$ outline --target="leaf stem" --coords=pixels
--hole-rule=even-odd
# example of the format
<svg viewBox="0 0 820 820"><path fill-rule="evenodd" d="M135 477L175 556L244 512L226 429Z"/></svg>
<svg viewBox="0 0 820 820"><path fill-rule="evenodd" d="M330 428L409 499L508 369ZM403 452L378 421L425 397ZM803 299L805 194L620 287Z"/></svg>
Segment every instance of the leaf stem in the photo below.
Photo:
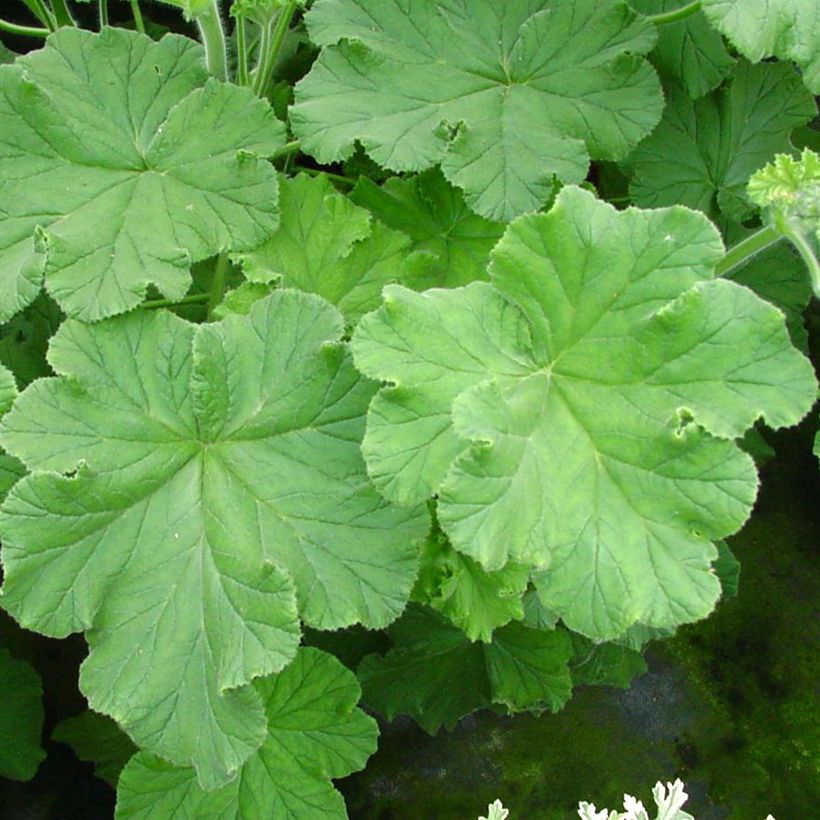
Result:
<svg viewBox="0 0 820 820"><path fill-rule="evenodd" d="M820 264L811 246L801 231L790 227L784 233L785 237L792 243L803 259L808 269L809 274L812 287L815 297L820 299Z"/></svg>
<svg viewBox="0 0 820 820"><path fill-rule="evenodd" d="M99 0L98 6L99 10L100 30L104 27L109 25L108 4L108 0Z"/></svg>
<svg viewBox="0 0 820 820"><path fill-rule="evenodd" d="M744 239L729 249L716 267L715 271L717 276L725 276L745 264L749 259L780 241L784 236L782 232L772 225L764 227Z"/></svg>
<svg viewBox="0 0 820 820"><path fill-rule="evenodd" d="M298 166L296 170L314 176L324 176L333 182L350 187L354 187L357 183L355 179L341 175L310 167Z"/></svg>
<svg viewBox="0 0 820 820"><path fill-rule="evenodd" d="M50 32L55 31L57 27L56 21L53 14L49 8L45 6L42 0L22 0L30 10Z"/></svg>
<svg viewBox="0 0 820 820"><path fill-rule="evenodd" d="M210 293L199 293L189 295L177 300L167 299L162 299L150 300L143 302L142 307L146 309L154 309L168 307L174 307L189 304L193 304L207 302L210 298Z"/></svg>
<svg viewBox="0 0 820 820"><path fill-rule="evenodd" d="M287 4L281 11L275 21L264 28L260 50L260 54L253 85L253 91L258 96L264 98L281 47L298 4L297 0L288 0Z"/></svg>
<svg viewBox="0 0 820 820"><path fill-rule="evenodd" d="M16 24L0 18L0 30L16 35L45 38L50 34L50 30L46 28L34 27Z"/></svg>
<svg viewBox="0 0 820 820"><path fill-rule="evenodd" d="M235 29L237 56L237 72L236 81L238 85L245 87L250 85L250 77L248 59L248 51L246 22L244 16L241 15L236 18Z"/></svg>
<svg viewBox="0 0 820 820"><path fill-rule="evenodd" d="M146 31L142 14L139 5L139 0L130 0L130 4L135 27L137 31L144 34Z"/></svg>
<svg viewBox="0 0 820 820"><path fill-rule="evenodd" d="M214 273L209 297L207 315L210 320L215 309L221 301L224 295L227 273L229 265L228 253L224 251L219 254L214 270Z"/></svg>
<svg viewBox="0 0 820 820"><path fill-rule="evenodd" d="M658 26L660 26L676 22L684 19L695 14L700 10L702 5L700 0L693 0L695 1L672 11L647 16L648 20Z"/></svg>
<svg viewBox="0 0 820 820"><path fill-rule="evenodd" d="M228 69L226 40L221 18L220 8L218 0L211 0L210 8L196 16L196 22L206 53L206 65L211 75L224 82L228 82Z"/></svg>
<svg viewBox="0 0 820 820"><path fill-rule="evenodd" d="M294 140L287 143L281 148L272 154L269 158L270 160L274 160L289 156L300 151L301 144L299 140Z"/></svg>
<svg viewBox="0 0 820 820"><path fill-rule="evenodd" d="M65 26L76 27L76 22L73 18L66 4L65 0L51 0L55 18L58 27Z"/></svg>

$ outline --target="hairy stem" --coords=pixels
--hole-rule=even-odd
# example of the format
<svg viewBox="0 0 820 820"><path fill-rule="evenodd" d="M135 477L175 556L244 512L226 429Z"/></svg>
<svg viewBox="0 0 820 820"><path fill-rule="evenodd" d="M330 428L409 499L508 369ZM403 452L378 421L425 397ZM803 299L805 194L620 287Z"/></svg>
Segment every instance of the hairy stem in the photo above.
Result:
<svg viewBox="0 0 820 820"><path fill-rule="evenodd" d="M250 85L250 78L248 58L248 51L246 21L244 17L240 15L236 19L235 36L236 34L237 62L237 72L236 81L239 86L246 86Z"/></svg>
<svg viewBox="0 0 820 820"><path fill-rule="evenodd" d="M50 9L43 3L43 0L22 0L25 4L40 22L50 31L56 31L57 24L54 16Z"/></svg>
<svg viewBox="0 0 820 820"><path fill-rule="evenodd" d="M66 26L75 27L76 23L71 14L66 4L65 0L52 0L52 5L56 21L58 26Z"/></svg>
<svg viewBox="0 0 820 820"><path fill-rule="evenodd" d="M229 263L228 255L225 250L218 256L214 271L208 303L208 318L211 318L215 309L220 303L224 294Z"/></svg>
<svg viewBox="0 0 820 820"><path fill-rule="evenodd" d="M820 299L820 264L811 246L802 233L798 230L791 229L785 234L787 239L791 242L800 254L807 266L813 291L816 298Z"/></svg>
<svg viewBox="0 0 820 820"><path fill-rule="evenodd" d="M283 147L272 154L269 159L274 160L293 155L300 150L301 144L299 140L293 140L293 141L286 143Z"/></svg>
<svg viewBox="0 0 820 820"><path fill-rule="evenodd" d="M318 169L309 167L298 166L297 170L308 174L312 176L322 176L326 177L332 182L349 187L353 187L357 184L357 180L352 178Z"/></svg>
<svg viewBox="0 0 820 820"><path fill-rule="evenodd" d="M196 21L202 42L205 48L206 56L206 64L211 75L224 82L228 82L228 68L226 40L221 18L220 9L218 0L211 0L211 5L209 9L196 17Z"/></svg>
<svg viewBox="0 0 820 820"><path fill-rule="evenodd" d="M265 97L274 67L283 42L298 4L296 0L290 0L281 11L273 24L266 26L263 32L260 54L253 85L254 93L260 97Z"/></svg>
<svg viewBox="0 0 820 820"><path fill-rule="evenodd" d="M682 20L695 14L702 9L700 0L696 0L682 7L668 12L652 15L648 15L647 19L658 26L676 22Z"/></svg>
<svg viewBox="0 0 820 820"><path fill-rule="evenodd" d="M108 5L108 0L99 0L98 9L99 7L99 15L100 27L101 29L109 24Z"/></svg>
<svg viewBox="0 0 820 820"><path fill-rule="evenodd" d="M717 275L724 276L742 266L754 256L778 242L784 237L783 233L774 226L766 226L741 241L728 250L724 257L717 265L715 271Z"/></svg>
<svg viewBox="0 0 820 820"><path fill-rule="evenodd" d="M188 304L195 304L207 302L210 298L210 294L206 293L199 293L186 296L178 300L164 299L149 300L142 303L142 307L148 309L154 309L180 306Z"/></svg>
<svg viewBox="0 0 820 820"><path fill-rule="evenodd" d="M16 24L0 18L0 30L16 35L36 37L45 37L49 36L50 30L46 28L34 27Z"/></svg>
<svg viewBox="0 0 820 820"><path fill-rule="evenodd" d="M130 0L130 4L136 30L141 33L145 33L145 26L138 0Z"/></svg>

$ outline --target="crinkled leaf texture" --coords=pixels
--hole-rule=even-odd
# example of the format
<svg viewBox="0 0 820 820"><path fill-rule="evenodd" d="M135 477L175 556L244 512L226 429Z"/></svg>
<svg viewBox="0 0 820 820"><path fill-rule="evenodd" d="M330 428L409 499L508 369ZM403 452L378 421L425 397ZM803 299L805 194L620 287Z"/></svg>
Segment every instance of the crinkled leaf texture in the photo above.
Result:
<svg viewBox="0 0 820 820"><path fill-rule="evenodd" d="M695 101L680 89L671 89L662 121L652 134L637 147L627 161L635 170L629 190L636 205L651 207L681 204L696 208L713 218L720 213L741 221L756 209L745 193L751 175L780 152L791 150L790 134L793 129L810 121L817 113L816 103L802 85L796 71L789 64L770 64L752 65L743 61L738 64L726 84L711 94Z"/></svg>
<svg viewBox="0 0 820 820"><path fill-rule="evenodd" d="M44 716L42 700L42 686L39 675L26 661L14 659L8 651L0 646L0 777L26 781L33 777L45 755L41 745L41 735Z"/></svg>
<svg viewBox="0 0 820 820"><path fill-rule="evenodd" d="M299 638L297 611L310 626L333 629L357 622L380 628L399 615L408 597L418 567L414 539L424 536L430 523L424 508L397 510L381 499L369 483L359 450L365 412L375 386L359 378L340 339L344 322L336 309L317 296L282 290L256 303L247 316L231 315L219 324L194 326L166 312L140 312L94 325L66 321L52 341L48 357L59 378L42 379L28 386L4 421L0 442L34 471L11 490L0 515L5 577L3 604L24 626L57 637L85 629L91 652L81 671L81 686L92 708L115 718L141 746L177 764L196 766L202 787L215 787L229 779L264 739L264 709L251 679L279 670L293 658Z"/></svg>
<svg viewBox="0 0 820 820"><path fill-rule="evenodd" d="M313 648L301 648L293 662L280 674L257 681L255 686L266 708L267 736L259 750L245 763L236 781L216 791L205 792L197 785L193 769L176 769L152 755L139 752L126 767L119 782L116 820L159 820L172 817L176 820L261 820L268 817L278 820L347 820L343 797L329 781L360 770L376 749L378 732L376 722L357 708L361 691L354 675L332 656Z"/></svg>
<svg viewBox="0 0 820 820"><path fill-rule="evenodd" d="M326 177L313 177L304 174L280 180L282 222L274 235L258 248L241 257L244 273L252 283L266 283L278 280L287 286L318 294L337 306L350 323L355 323L363 314L379 305L382 287L388 283L404 280L403 272L411 243L408 237L376 221L368 212L337 191Z"/></svg>
<svg viewBox="0 0 820 820"><path fill-rule="evenodd" d="M436 493L440 524L454 547L494 571L512 561L541 567L540 599L573 629L597 640L616 637L637 621L651 627L668 627L702 618L712 610L721 588L711 566L718 552L711 542L737 530L750 514L758 483L753 462L733 442L762 415L772 428L794 424L809 410L817 388L810 363L790 345L781 312L736 283L711 278L724 249L716 230L702 215L683 208L619 212L579 188L564 188L550 213L525 216L511 225L493 253L490 282L417 294L395 285L385 289L385 305L362 319L352 341L355 363L365 373L388 382L371 402L363 448L370 475L386 497L410 504Z"/></svg>
<svg viewBox="0 0 820 820"><path fill-rule="evenodd" d="M170 35L155 43L149 37L117 28L107 28L100 34L64 27L48 39L46 46L19 59L14 65L0 67L0 175L4 181L0 190L0 318L8 318L35 299L44 278L47 289L67 313L90 322L129 310L141 301L150 282L172 300L184 295L191 283L190 264L226 249L239 251L258 246L277 226L277 182L273 168L263 158L284 144L284 129L267 104L255 99L249 90L207 79L202 48L187 38Z"/></svg>
<svg viewBox="0 0 820 820"><path fill-rule="evenodd" d="M478 709L498 705L510 713L526 710L560 710L570 697L572 684L568 663L572 655L572 644L569 634L562 629L546 631L529 628L516 621L495 631L492 643L474 643L446 618L427 607L411 604L403 616L387 630L395 645L384 657L371 654L357 668L366 704L392 719L398 714L410 715L429 733L436 733L442 724L451 729L460 718Z"/></svg>
<svg viewBox="0 0 820 820"><path fill-rule="evenodd" d="M703 10L710 22L720 30L745 57L755 62L771 56L793 60L802 68L805 85L815 94L820 94L820 5L814 0L703 0Z"/></svg>
<svg viewBox="0 0 820 820"><path fill-rule="evenodd" d="M325 163L350 157L357 139L376 163L396 171L420 171L440 163L446 179L462 189L471 208L489 219L504 221L542 206L552 193L553 174L564 181L581 182L591 159L622 159L658 122L663 103L657 75L643 57L656 43L655 27L621 2L610 0L507 0L416 0L318 0L305 17L311 38L324 49L308 76L298 84L290 118L303 149Z"/></svg>

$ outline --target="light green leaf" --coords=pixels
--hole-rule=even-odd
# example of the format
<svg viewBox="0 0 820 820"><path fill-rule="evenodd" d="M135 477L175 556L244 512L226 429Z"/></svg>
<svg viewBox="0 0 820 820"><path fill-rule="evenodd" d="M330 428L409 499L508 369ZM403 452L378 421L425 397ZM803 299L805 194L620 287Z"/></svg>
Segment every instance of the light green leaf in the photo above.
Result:
<svg viewBox="0 0 820 820"><path fill-rule="evenodd" d="M417 272L408 279L409 286L419 290L431 287L455 287L488 278L487 267L491 250L503 233L504 225L479 217L468 208L460 191L449 184L438 168L411 177L388 179L381 187L365 177L361 177L350 195L353 201L366 208L385 224L410 236L413 241L411 249L425 252L416 264Z"/></svg>
<svg viewBox="0 0 820 820"><path fill-rule="evenodd" d="M121 771L129 760L138 750L130 740L109 717L87 710L79 715L61 721L55 728L51 735L52 740L68 744L80 760L94 763L94 774L115 788Z"/></svg>
<svg viewBox="0 0 820 820"><path fill-rule="evenodd" d="M0 43L0 64L11 63L15 60L18 55L13 52L6 47L1 41Z"/></svg>
<svg viewBox="0 0 820 820"><path fill-rule="evenodd" d="M48 358L62 378L36 381L20 397L1 429L0 442L35 471L13 488L2 509L4 606L24 625L55 637L86 629L91 653L81 669L81 687L93 709L111 716L143 747L181 765L195 765L203 787L215 787L229 779L264 739L262 704L249 681L282 668L294 655L299 634L296 607L307 624L331 629L357 622L380 628L401 613L415 577L418 559L412 542L426 533L429 519L424 509L393 510L369 486L359 451L364 411L375 387L359 378L340 339L343 317L316 296L279 291L255 304L247 316L232 315L219 324L194 326L166 312L142 312L91 326L68 320L53 339Z"/></svg>
<svg viewBox="0 0 820 820"><path fill-rule="evenodd" d="M41 745L41 734L44 716L42 701L42 685L39 675L27 662L13 658L7 650L0 646L0 776L17 780L29 780L34 776L41 762L46 756Z"/></svg>
<svg viewBox="0 0 820 820"><path fill-rule="evenodd" d="M703 0L703 11L711 23L728 38L741 54L754 62L773 56L793 60L802 67L805 85L815 94L820 93L820 7L815 0Z"/></svg>
<svg viewBox="0 0 820 820"><path fill-rule="evenodd" d="M817 109L811 95L804 89L796 72L787 64L750 65L741 61L723 88L694 102L680 90L671 89L661 125L629 156L628 164L635 169L630 191L634 202L640 206L653 207L682 204L697 208L713 218L721 212L735 220L745 219L755 210L745 194L750 175L780 152L790 150L789 135L792 129L811 120Z"/></svg>
<svg viewBox="0 0 820 820"><path fill-rule="evenodd" d="M710 281L723 249L715 228L701 215L682 208L619 212L578 188L564 188L549 214L530 215L514 222L492 254L491 283L416 294L394 285L385 289L385 306L363 318L353 336L354 359L362 372L388 382L372 402L363 449L371 477L385 494L401 502L436 493L440 524L454 547L493 572L511 561L549 569L538 582L541 600L572 629L595 639L615 638L635 622L666 628L705 617L713 607L720 589L711 567L717 552L711 541L735 532L749 516L758 484L753 462L732 442L763 415L772 428L794 424L809 410L817 389L811 366L790 344L781 313L748 290L725 280Z"/></svg>
<svg viewBox="0 0 820 820"><path fill-rule="evenodd" d="M305 150L325 164L352 156L356 140L378 164L396 171L421 171L440 163L446 179L463 190L469 207L487 218L504 222L543 205L552 193L553 177L577 183L585 177L590 159L620 159L657 124L663 105L657 77L642 56L656 43L655 27L635 14L625 3L608 0L511 0L502 4L492 0L421 0L410 5L402 0L318 0L305 17L311 39L324 49L308 76L298 84L290 121Z"/></svg>
<svg viewBox="0 0 820 820"><path fill-rule="evenodd" d="M421 571L412 595L414 600L431 606L463 630L470 639L488 642L492 639L493 630L510 622L524 618L522 598L529 582L529 569L512 563L497 572L486 572L477 562L453 549L440 529L436 528L423 544L421 555Z"/></svg>
<svg viewBox="0 0 820 820"><path fill-rule="evenodd" d="M251 282L264 283L279 280L285 285L320 295L341 309L349 323L355 323L364 313L378 306L382 288L386 283L403 280L403 268L410 244L409 238L373 220L369 213L338 192L326 177L313 177L303 174L291 179L282 178L280 185L281 224L277 232L260 247L241 257L245 275Z"/></svg>
<svg viewBox="0 0 820 820"><path fill-rule="evenodd" d="M277 187L274 169L262 158L284 145L284 128L265 103L254 98L249 90L207 79L202 49L190 39L168 35L156 44L147 37L118 28L106 28L101 34L65 27L50 37L45 48L21 57L15 65L0 67L0 177L0 211L5 216L0 229L0 318L8 318L35 299L42 283L66 312L90 322L131 309L141 302L149 282L172 300L184 295L191 283L190 264L225 250L243 251L259 245L277 227Z"/></svg>
<svg viewBox="0 0 820 820"><path fill-rule="evenodd" d="M658 42L650 57L663 79L683 86L691 98L698 98L713 90L731 70L735 61L728 52L719 33L710 26L701 10L693 15L659 27ZM684 4L679 0L630 0L630 5L642 14L659 14L680 9Z"/></svg>
<svg viewBox="0 0 820 820"><path fill-rule="evenodd" d="M355 676L333 657L313 648L301 648L293 662L278 675L260 680L254 685L266 707L267 737L260 748L244 765L238 778L220 790L205 792L197 784L193 769L175 769L154 756L142 752L135 756L120 776L116 820L142 820L173 817L177 820L260 820L265 817L280 820L305 820L309 819L347 820L343 798L330 781L361 769L376 749L378 732L376 722L356 707L361 693Z"/></svg>
<svg viewBox="0 0 820 820"><path fill-rule="evenodd" d="M452 728L459 719L470 712L495 704L503 706L510 713L536 707L559 711L571 694L571 680L567 663L572 653L571 641L565 630L547 631L530 629L515 622L496 630L491 643L473 643L447 619L426 607L411 604L401 619L387 629L396 646L383 657L375 655L363 659L358 671L366 703L392 720L396 714L409 714L429 733L436 733L441 725Z"/></svg>

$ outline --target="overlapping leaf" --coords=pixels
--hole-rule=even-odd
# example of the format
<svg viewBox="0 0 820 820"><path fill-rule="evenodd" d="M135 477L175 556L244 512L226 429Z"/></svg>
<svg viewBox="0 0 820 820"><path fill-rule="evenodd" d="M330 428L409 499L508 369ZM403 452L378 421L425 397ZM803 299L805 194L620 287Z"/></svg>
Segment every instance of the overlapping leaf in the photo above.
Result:
<svg viewBox="0 0 820 820"><path fill-rule="evenodd" d="M508 624L495 632L492 643L473 643L447 619L428 608L413 604L388 631L396 646L383 657L373 655L364 659L358 670L364 693L364 702L391 719L398 714L409 714L428 732L435 733L442 724L450 728L465 714L495 704L505 707L510 713L528 709L557 711L568 701L572 686L568 662L573 653L569 634L562 630L545 631L526 627L519 623Z"/></svg>
<svg viewBox="0 0 820 820"><path fill-rule="evenodd" d="M294 178L281 180L281 223L276 233L260 247L242 257L244 271L249 281L263 283L280 280L284 285L319 294L340 308L349 322L354 323L365 313L378 305L382 288L386 283L402 281L411 239L405 235L386 227L337 191L327 179L301 175Z"/></svg>
<svg viewBox="0 0 820 820"><path fill-rule="evenodd" d="M187 38L169 35L156 44L146 36L111 27L98 34L65 27L49 38L46 47L20 58L15 65L0 67L0 174L3 180L0 197L0 318L7 318L35 299L42 281L67 313L91 321L129 310L140 302L150 282L170 298L180 298L190 286L190 264L225 249L246 250L260 244L277 225L277 190L274 170L262 158L284 144L284 126L248 90L206 79L202 48Z"/></svg>
<svg viewBox="0 0 820 820"><path fill-rule="evenodd" d="M460 191L449 184L437 168L408 178L392 178L379 186L366 177L360 178L349 198L369 210L386 225L411 237L413 250L424 251L424 256L415 263L416 269L408 280L414 290L429 287L455 287L486 278L490 251L503 233L504 225L480 217L468 208Z"/></svg>
<svg viewBox="0 0 820 820"><path fill-rule="evenodd" d="M361 320L353 339L354 358L361 371L390 383L372 401L363 449L371 476L385 495L404 504L437 493L440 523L454 547L494 571L513 561L543 567L540 596L572 629L594 638L614 638L636 622L664 628L706 616L721 591L710 564L718 554L711 541L736 531L749 515L758 485L753 462L733 443L761 414L773 428L796 423L809 409L817 387L809 362L790 345L781 313L746 289L726 281L709 281L723 248L714 227L699 214L681 208L618 212L578 188L565 188L549 214L526 216L512 225L493 253L490 283L476 283L457 290L414 293L395 285L385 289L385 306Z"/></svg>
<svg viewBox="0 0 820 820"><path fill-rule="evenodd" d="M290 121L305 150L324 163L350 157L357 139L378 164L396 171L420 171L440 163L447 180L464 190L469 207L491 219L505 221L544 204L551 194L553 177L578 182L585 177L590 159L621 159L658 122L663 104L657 77L642 56L656 43L655 27L635 14L626 4L609 0L577 0L571 4L557 0L422 0L409 4L400 0L318 0L305 17L311 39L325 48L308 76L298 84Z"/></svg>
<svg viewBox="0 0 820 820"><path fill-rule="evenodd" d="M725 34L742 55L755 62L771 56L793 60L803 69L805 85L815 94L820 93L820 7L815 0L703 0L703 10L709 21Z"/></svg>
<svg viewBox="0 0 820 820"><path fill-rule="evenodd" d="M5 576L4 605L23 625L56 637L86 629L91 652L81 671L81 685L93 709L114 717L139 744L179 764L196 766L202 786L216 786L230 778L264 738L264 716L258 693L246 685L255 677L279 670L293 657L298 639L296 600L303 620L318 628L337 628L357 621L381 628L401 612L417 571L413 540L427 531L424 509L395 510L380 499L367 480L359 451L364 412L374 388L357 375L340 340L343 317L315 295L279 291L254 305L248 316L232 315L219 324L194 326L168 313L139 313L91 326L65 322L50 347L50 363L62 378L38 380L23 393L2 427L1 442L35 471L12 489L0 518Z"/></svg>
<svg viewBox="0 0 820 820"><path fill-rule="evenodd" d="M691 98L697 98L713 90L730 71L735 61L728 52L719 33L710 26L701 10L692 15L677 21L659 26L658 42L650 57L663 79L683 86ZM681 0L631 0L630 5L643 14L661 14L682 8Z"/></svg>
<svg viewBox="0 0 820 820"><path fill-rule="evenodd" d="M333 657L313 648L302 648L294 660L281 674L258 681L255 686L266 707L267 737L258 751L245 763L236 781L216 791L204 792L198 787L193 769L175 769L152 755L140 752L125 768L118 788L117 820L139 820L169 816L182 820L204 820L208 818L256 820L261 818L347 820L343 798L329 781L361 769L376 749L377 723L356 707L361 693L354 675Z"/></svg>
<svg viewBox="0 0 820 820"><path fill-rule="evenodd" d="M745 218L755 209L746 196L746 186L752 173L772 159L776 153L790 150L789 136L792 129L811 120L818 110L811 96L803 87L795 71L787 64L751 65L742 61L736 68L724 87L694 102L684 91L671 89L661 125L631 154L628 162L635 170L630 189L635 204L648 207L682 204L701 210L712 218L722 213L738 221Z"/></svg>
<svg viewBox="0 0 820 820"><path fill-rule="evenodd" d="M13 658L7 650L0 646L0 777L24 780L32 779L45 755L40 741L43 722L42 685L38 674L27 662Z"/></svg>

